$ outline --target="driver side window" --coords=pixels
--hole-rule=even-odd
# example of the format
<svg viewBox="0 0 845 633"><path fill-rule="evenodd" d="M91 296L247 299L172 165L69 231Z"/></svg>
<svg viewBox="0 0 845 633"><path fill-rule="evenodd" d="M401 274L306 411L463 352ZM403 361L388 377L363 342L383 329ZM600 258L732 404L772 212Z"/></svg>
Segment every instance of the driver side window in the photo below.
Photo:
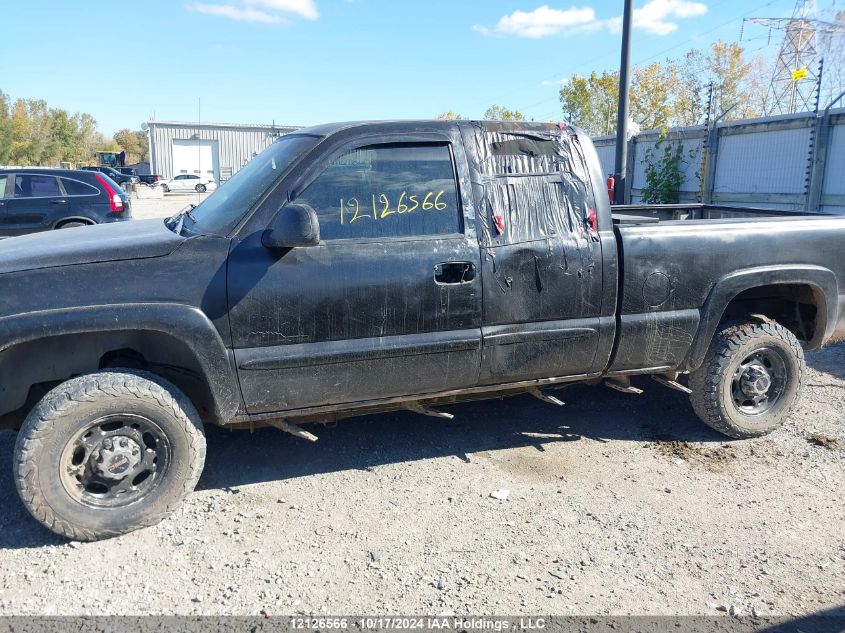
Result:
<svg viewBox="0 0 845 633"><path fill-rule="evenodd" d="M297 197L296 202L309 204L319 216L322 240L380 238L435 235L461 234L463 229L451 152L448 144L391 144L367 146L350 151L340 156Z"/></svg>

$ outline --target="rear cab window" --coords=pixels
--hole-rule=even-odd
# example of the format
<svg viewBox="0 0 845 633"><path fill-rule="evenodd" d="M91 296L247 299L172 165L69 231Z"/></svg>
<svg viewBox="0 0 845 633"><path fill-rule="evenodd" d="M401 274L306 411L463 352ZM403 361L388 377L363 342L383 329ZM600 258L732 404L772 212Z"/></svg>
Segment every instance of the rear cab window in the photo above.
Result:
<svg viewBox="0 0 845 633"><path fill-rule="evenodd" d="M485 146L486 160L481 164L486 176L484 215L480 218L484 226L484 243L490 245L513 244L556 237L570 236L580 240L590 240L586 221L595 211L595 201L591 181L577 136L567 131L544 131L504 129L491 124L478 141Z"/></svg>
<svg viewBox="0 0 845 633"><path fill-rule="evenodd" d="M462 234L463 227L451 150L448 144L412 144L371 145L348 151L337 158L296 198L296 202L311 206L319 216L321 240L396 238Z"/></svg>
<svg viewBox="0 0 845 633"><path fill-rule="evenodd" d="M3 173L0 177L0 199L5 198L7 189L8 175Z"/></svg>

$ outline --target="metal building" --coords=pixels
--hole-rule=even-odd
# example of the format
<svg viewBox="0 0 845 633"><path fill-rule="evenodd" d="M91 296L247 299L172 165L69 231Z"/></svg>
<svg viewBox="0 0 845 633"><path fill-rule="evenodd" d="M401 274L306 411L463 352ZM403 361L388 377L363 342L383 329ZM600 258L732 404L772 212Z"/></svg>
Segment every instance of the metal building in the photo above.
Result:
<svg viewBox="0 0 845 633"><path fill-rule="evenodd" d="M145 125L148 132L152 173L168 178L181 174L196 174L211 177L218 183L224 182L277 138L299 128L291 126L225 124L151 121Z"/></svg>

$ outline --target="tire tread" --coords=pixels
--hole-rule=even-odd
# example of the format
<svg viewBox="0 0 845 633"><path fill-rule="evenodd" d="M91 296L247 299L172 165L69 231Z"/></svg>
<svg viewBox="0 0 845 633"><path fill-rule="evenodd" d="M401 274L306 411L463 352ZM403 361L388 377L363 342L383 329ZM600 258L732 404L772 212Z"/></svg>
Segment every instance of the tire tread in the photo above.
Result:
<svg viewBox="0 0 845 633"><path fill-rule="evenodd" d="M799 341L788 329L776 322L767 320L759 322L751 321L724 325L714 336L701 367L690 375L689 383L693 392L690 397L693 408L700 419L713 429L730 437L739 439L757 437L768 433L770 429L752 430L739 428L730 418L720 396L722 377L733 359L742 347L749 342L763 336L771 337L786 345L793 353L798 362L798 382L795 398L801 393L806 367L803 350ZM772 426L779 424L789 413L792 406L786 406L772 422Z"/></svg>
<svg viewBox="0 0 845 633"><path fill-rule="evenodd" d="M15 484L21 499L31 514L50 530L73 540L92 541L116 536L157 524L180 506L184 499L194 488L200 476L205 457L206 445L201 421L195 408L186 395L168 381L152 373L128 369L110 369L73 378L59 385L46 395L31 411L19 432L15 447L14 470ZM179 494L162 509L133 524L117 529L102 529L94 530L77 526L58 516L45 500L38 486L38 468L34 456L44 439L76 403L92 402L102 398L122 398L153 399L163 408L172 412L174 418L184 430L188 439L191 456Z"/></svg>

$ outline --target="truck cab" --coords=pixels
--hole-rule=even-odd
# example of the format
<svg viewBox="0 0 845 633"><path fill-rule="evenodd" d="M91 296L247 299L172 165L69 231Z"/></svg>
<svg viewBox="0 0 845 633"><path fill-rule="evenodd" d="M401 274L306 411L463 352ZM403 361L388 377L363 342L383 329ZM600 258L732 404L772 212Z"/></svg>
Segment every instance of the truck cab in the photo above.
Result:
<svg viewBox="0 0 845 633"><path fill-rule="evenodd" d="M615 298L615 249L606 197L597 195L576 132L539 126L508 130L431 123L408 130L406 123L319 130L328 138L319 146L320 157L283 180L274 194L286 201L276 218L289 231L288 214L319 226L319 238L304 247L299 236L261 230L270 219L259 210L233 241L228 267L232 346L249 415L326 406L327 393L333 403L350 403L532 380L596 374L608 363L613 341ZM603 243L597 216L602 214L607 235Z"/></svg>

